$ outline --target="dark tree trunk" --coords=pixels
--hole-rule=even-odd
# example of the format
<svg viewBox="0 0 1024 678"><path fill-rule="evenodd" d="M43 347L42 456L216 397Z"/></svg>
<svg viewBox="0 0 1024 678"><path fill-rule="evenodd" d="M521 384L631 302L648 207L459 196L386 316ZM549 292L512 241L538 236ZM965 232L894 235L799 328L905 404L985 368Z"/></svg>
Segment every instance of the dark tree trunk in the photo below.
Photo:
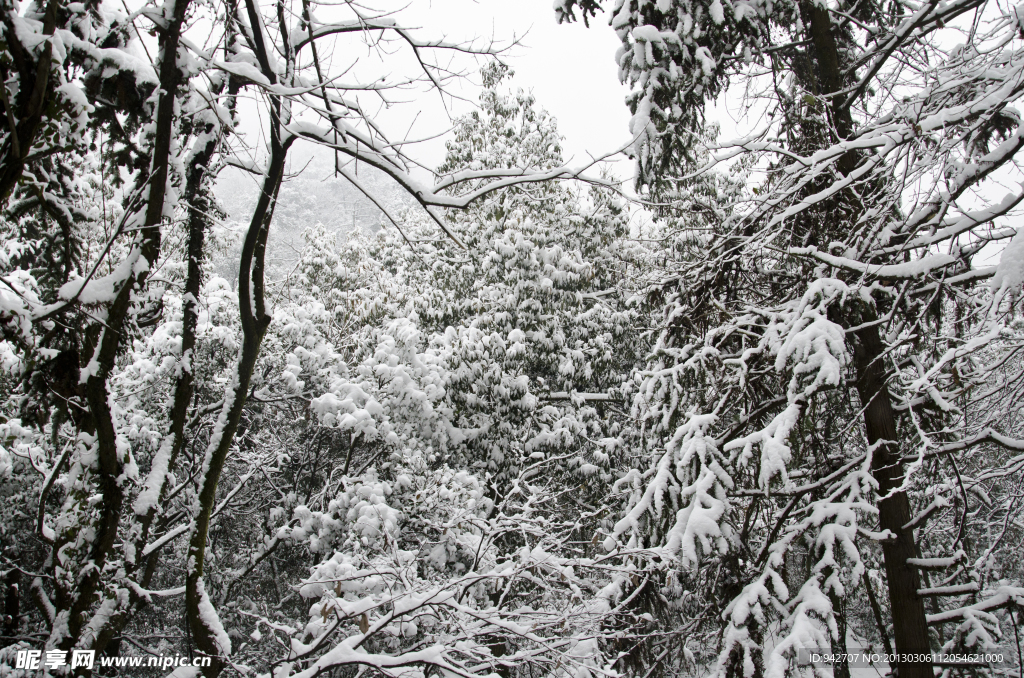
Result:
<svg viewBox="0 0 1024 678"><path fill-rule="evenodd" d="M9 638L17 635L20 624L20 586L21 572L13 567L6 575L4 585L3 609L4 615L3 634Z"/></svg>
<svg viewBox="0 0 1024 678"><path fill-rule="evenodd" d="M2 103L10 130L7 140L0 148L0 207L4 207L21 178L31 154L32 145L36 141L53 101L54 88L51 79L53 44L52 39L47 41L37 57L32 54L30 49L21 43L14 19L16 12L13 4L4 3L0 20L6 30L4 35L5 51L12 58L13 64L20 74L19 88L14 101L10 101L5 90L2 94ZM44 14L42 36L52 36L57 28L57 16L62 4L57 0L49 0ZM4 83L8 78L7 67L0 70Z"/></svg>
<svg viewBox="0 0 1024 678"><path fill-rule="evenodd" d="M261 344L272 318L266 311L264 281L265 251L270 226L284 174L285 160L292 140L282 141L280 135L281 105L278 99L273 101L271 128L271 154L262 187L241 251L238 284L239 312L242 328L242 344L237 366L235 386L225 398L221 416L219 438L212 441L207 451L208 466L202 478L198 498L199 509L190 538L188 550L189 569L186 576L186 608L190 627L199 651L212 658L211 665L202 669L204 678L217 678L227 664L216 638L216 630L210 626L200 610L205 603L203 578L208 535L216 496L217 486L246 404L251 380L260 352ZM256 24L255 6L249 2L253 23ZM264 71L269 80L275 73L266 65ZM267 57L262 45L256 52Z"/></svg>
<svg viewBox="0 0 1024 678"><path fill-rule="evenodd" d="M830 650L833 655L843 656L847 654L848 650L846 639L847 633L847 619L844 601L833 591L829 591L829 598L832 605L837 627L837 636L832 639ZM852 678L849 664L846 660L833 664L833 678ZM830 573L826 572L824 578L827 579Z"/></svg>
<svg viewBox="0 0 1024 678"><path fill-rule="evenodd" d="M902 484L904 476L897 440L895 418L886 384L886 372L883 361L884 348L876 324L857 330L854 357L858 390L863 408L868 443L873 449L871 470L879 486L879 519L881 530L889 530L895 537L882 543L894 634L895 652L899 654L917 654L931 652L923 600L918 594L920 579L918 571L906 562L917 554L913 530L903 528L911 519L909 500L905 492L897 490ZM898 663L898 678L934 678L931 661Z"/></svg>
<svg viewBox="0 0 1024 678"><path fill-rule="evenodd" d="M900 489L904 477L897 439L896 420L886 385L887 375L883 359L884 348L877 325L871 324L855 332L854 364L868 442L872 449L872 473L879 485L879 517L881 529L890 531L896 537L882 543L894 630L895 652L899 654L930 653L928 630L923 601L917 593L921 584L918 571L907 564L907 559L917 556L913 530L904 530L911 517L908 496ZM803 10L810 20L810 33L818 66L819 90L826 95L844 91L843 66L829 11L819 4L811 2ZM838 136L846 139L853 131L852 117L841 96L835 96L830 103L832 123ZM898 664L898 678L934 678L930 661ZM840 159L837 168L845 176L857 166L857 155L849 151ZM861 324L874 320L874 313L864 313L858 320Z"/></svg>

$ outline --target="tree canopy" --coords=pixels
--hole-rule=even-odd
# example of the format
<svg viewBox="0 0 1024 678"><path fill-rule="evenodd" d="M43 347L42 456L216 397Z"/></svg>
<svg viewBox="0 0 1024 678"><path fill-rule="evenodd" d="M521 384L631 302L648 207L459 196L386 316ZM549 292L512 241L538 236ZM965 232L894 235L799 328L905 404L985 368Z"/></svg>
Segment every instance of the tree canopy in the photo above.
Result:
<svg viewBox="0 0 1024 678"><path fill-rule="evenodd" d="M886 654L874 667L900 677L1021 674L1024 423L1024 229L1020 229L1024 11L989 0L612 0L558 0L553 19L609 24L622 44L614 58L629 89L631 185L597 167L568 168L557 124L529 92L510 89L503 48L495 42L455 43L359 3L179 0L135 6L53 0L0 6L0 242L0 529L3 588L1 676L121 675L113 658L189 656L188 665L139 664L131 675L472 677L852 676L862 651ZM477 108L453 121L442 163L425 169L411 140L365 104L457 95L455 83L480 75ZM75 650L95 653L95 667L53 662ZM742 113L724 133L713 112L724 105ZM251 202L229 192L246 181L258 187ZM845 658L827 665L807 658L813 652ZM292 162L303 146L315 160Z"/></svg>

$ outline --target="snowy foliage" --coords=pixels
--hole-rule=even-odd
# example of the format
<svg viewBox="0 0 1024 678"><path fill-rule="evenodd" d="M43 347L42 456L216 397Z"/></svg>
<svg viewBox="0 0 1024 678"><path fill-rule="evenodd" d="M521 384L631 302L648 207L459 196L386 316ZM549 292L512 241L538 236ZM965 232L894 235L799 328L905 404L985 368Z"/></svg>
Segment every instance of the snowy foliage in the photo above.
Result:
<svg viewBox="0 0 1024 678"><path fill-rule="evenodd" d="M609 3L621 80L629 85L639 198L631 206L614 180L601 176L569 184L556 122L524 91L509 92L495 45L450 43L358 4L165 2L128 8L57 1L0 6L4 119L0 133L0 528L4 616L0 674L14 676L18 648L210 656L204 677L339 675L592 678L691 675L755 678L826 673L798 662L800 650L870 646L900 651L1012 649L1024 602L1021 479L1024 468L1022 230L1018 229L1022 12L980 0L939 3L833 3L745 0L615 0ZM455 120L444 162L425 180L407 140L391 136L361 105L371 95L451 95L465 56L480 59L483 88L476 111ZM741 139L725 142L705 117L712 100L743 105ZM394 65L387 78L337 58L351 43ZM595 0L559 0L556 18L590 20L601 8ZM219 199L217 178L226 167L258 188ZM328 174L350 192L329 197L311 186ZM934 674L923 663L898 667L901 678ZM316 146L307 174L289 153Z"/></svg>
<svg viewBox="0 0 1024 678"><path fill-rule="evenodd" d="M991 404L1017 392L1004 370L1015 374L1019 296L1017 216L1021 37L1019 10L989 3L852 3L617 0L608 4L609 23L620 39L620 79L629 85L638 184L659 207L654 236L666 243L661 278L651 272L653 293L665 301L665 322L633 405L654 452L630 492L628 511L613 533L616 543L678 550L692 568L716 567L722 576L706 597L728 601L707 620L720 633L718 675L791 675L799 647L843 648L894 636L895 648L981 648L1004 642L1019 612L1020 570L1012 567L989 581L980 568L1019 522L1018 492L1003 474L1019 470L1020 432L1016 414ZM714 99L739 113L736 140L723 140L702 121ZM556 2L559 20L588 20L602 9L594 0ZM878 604L870 582L884 565L888 610ZM932 676L930 665L900 666L900 675Z"/></svg>

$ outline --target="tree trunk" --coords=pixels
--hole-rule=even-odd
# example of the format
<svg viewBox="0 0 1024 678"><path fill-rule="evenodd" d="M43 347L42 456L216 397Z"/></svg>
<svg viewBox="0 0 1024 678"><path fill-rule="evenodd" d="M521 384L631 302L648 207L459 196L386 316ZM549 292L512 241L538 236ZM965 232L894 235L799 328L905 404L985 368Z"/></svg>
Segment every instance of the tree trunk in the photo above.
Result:
<svg viewBox="0 0 1024 678"><path fill-rule="evenodd" d="M21 572L16 568L11 568L5 578L3 603L4 607L4 616L3 633L9 641L14 641L12 637L17 634L20 624L20 588Z"/></svg>
<svg viewBox="0 0 1024 678"><path fill-rule="evenodd" d="M903 468L898 448L895 418L886 384L886 373L883 361L884 348L876 324L857 331L854 355L858 391L862 405L868 442L873 450L871 466L881 499L878 503L880 527L896 536L882 543L894 632L895 652L900 655L930 653L928 629L923 600L918 594L920 579L918 571L906 562L917 554L913 530L903 528L911 520L909 500L905 492L898 490L904 479ZM933 678L932 663L926 662L897 662L898 678Z"/></svg>
<svg viewBox="0 0 1024 678"><path fill-rule="evenodd" d="M836 637L832 638L830 650L833 655L844 656L848 653L848 649L846 640L848 624L844 601L834 590L830 590L828 595L832 606L837 628ZM845 660L833 664L833 678L851 678L849 661ZM823 574L823 579L827 580L831 574L832 568L827 568Z"/></svg>
<svg viewBox="0 0 1024 678"><path fill-rule="evenodd" d="M113 415L108 380L127 334L124 330L137 295L146 288L149 272L158 262L161 251L161 229L166 205L176 96L181 82L181 71L176 62L182 27L190 4L189 0L181 0L170 5L173 11L161 37L160 78L161 93L155 110L150 167L146 180L149 188L140 229L126 258L146 265L132 268L119 283L116 294L107 307L105 320L86 331L85 363L98 366L85 381L85 394L96 435L97 483L101 500L99 516L90 527L94 533L84 569L85 574L78 579L69 595L70 603L66 610L66 624L57 623L50 639L61 649L67 651L78 645L84 633L92 634L86 645L91 648L113 616L101 607L96 609L96 598L103 585L103 567L118 541L125 495L122 478L126 457L118 449L118 436ZM74 526L69 526L54 544L53 553L60 553L62 545L78 539ZM55 570L61 566L59 558L53 558ZM91 620L88 616L91 609L95 615Z"/></svg>
<svg viewBox="0 0 1024 678"><path fill-rule="evenodd" d="M895 652L900 655L930 653L928 630L923 601L917 593L920 587L919 572L907 564L907 559L917 556L913 531L902 528L910 521L910 504L905 492L896 490L902 485L904 474L898 446L895 417L886 383L886 372L883 360L884 348L877 325L873 324L855 332L854 363L868 442L873 451L871 470L879 486L879 518L881 527L896 536L882 544L894 630ZM823 6L810 1L803 10L810 19L810 32L819 69L819 86L824 95L843 91L843 75L840 52L834 36L829 11ZM838 95L831 100L832 122L838 135L844 139L853 132L852 117ZM933 678L932 662L897 663L898 678ZM844 175L849 174L857 164L857 154L848 151L840 160L837 169ZM874 313L864 313L858 320L862 323L874 320Z"/></svg>
<svg viewBox="0 0 1024 678"><path fill-rule="evenodd" d="M188 551L188 570L186 574L186 606L188 621L198 649L212 659L211 665L202 669L205 678L216 678L226 665L224 654L217 637L218 630L210 616L216 614L203 580L207 539L216 497L217 486L245 406L254 369L259 356L261 344L271 319L265 308L264 287L264 264L266 242L284 172L285 160L291 141L282 143L278 134L280 109L278 105L272 123L271 155L261 192L241 251L238 292L240 316L243 334L234 384L226 394L221 414L207 450L197 498L198 510L190 536Z"/></svg>
<svg viewBox="0 0 1024 678"><path fill-rule="evenodd" d="M0 207L4 207L20 180L35 141L52 104L55 89L51 81L52 73L53 39L48 39L37 57L33 57L31 50L22 44L12 16L18 16L13 4L4 3L2 20L5 30L4 40L6 53L11 56L20 75L19 87L13 101L9 100L6 90L2 93L2 102L10 129L7 140L0 149ZM42 36L52 37L57 27L58 11L62 8L59 0L50 0L44 13ZM3 67L2 74L5 84L8 77L7 69Z"/></svg>

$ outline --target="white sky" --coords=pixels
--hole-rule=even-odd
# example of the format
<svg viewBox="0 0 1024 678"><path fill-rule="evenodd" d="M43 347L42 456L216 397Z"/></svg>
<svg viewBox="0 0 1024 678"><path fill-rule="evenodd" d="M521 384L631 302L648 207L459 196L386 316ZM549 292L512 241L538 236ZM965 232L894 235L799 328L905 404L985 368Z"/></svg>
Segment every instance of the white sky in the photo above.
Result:
<svg viewBox="0 0 1024 678"><path fill-rule="evenodd" d="M492 40L506 46L518 40L501 58L516 72L510 86L533 92L539 105L557 119L567 165L577 166L622 147L629 141L628 123L630 115L623 101L628 89L619 83L614 55L620 42L601 16L587 28L581 23L557 25L551 0L378 0L369 2L375 10L396 9L395 19L422 39L442 38L449 42ZM455 60L460 69L472 72L474 83L452 89L468 101L448 101L448 110L434 92L405 92L404 102L386 110L372 94L357 97L392 139L412 128L408 135L412 139L435 136L451 127L450 117L468 112L479 97L478 64L467 58ZM384 58L351 41L324 45L337 64L359 63L360 79L365 81L372 73L409 71L408 55ZM429 166L440 164L445 154L443 138L405 147L412 157ZM621 178L632 175L631 162L621 158L611 170ZM297 147L292 163L299 161L306 154ZM317 15L322 21L329 12L326 8Z"/></svg>
<svg viewBox="0 0 1024 678"><path fill-rule="evenodd" d="M601 17L588 29L581 23L557 25L551 0L417 0L403 14L423 27L429 35L441 30L449 40L469 39L475 36L493 37L500 42L522 38L522 46L514 48L506 59L516 73L513 85L533 92L539 104L556 118L565 141L566 158L574 157L574 163L585 162L589 154L600 155L623 145L629 140L628 127L629 113L624 103L626 88L619 83L614 57L619 41Z"/></svg>
<svg viewBox="0 0 1024 678"><path fill-rule="evenodd" d="M622 147L630 140L628 125L630 114L624 102L628 89L619 82L614 55L620 43L604 17L599 15L588 28L581 23L557 25L551 0L367 0L364 6L380 12L394 11L393 17L421 39L438 39L458 43L477 40L478 45L491 40L500 45L513 45L501 57L516 73L509 85L533 92L538 104L557 120L566 163L576 168ZM387 109L375 94L353 94L393 141L406 135L412 140L433 137L451 128L451 118L470 111L480 95L478 69L485 63L461 56L454 61L459 70L472 74L471 82L453 85L453 92L466 100L447 100L447 107L433 90L393 92L387 96L401 101ZM407 47L388 55L385 50L369 50L361 41L348 37L326 40L320 50L330 72L346 71L345 81L368 82L381 75L419 74ZM264 147L262 108L243 103L243 134L252 145L248 151L239 149L240 156L258 156ZM411 157L429 167L437 166L445 159L445 136L404 147ZM290 152L289 171L301 171L308 162L312 145L302 141ZM609 167L614 175L627 179L633 175L633 162L621 156ZM337 20L328 0L323 0L316 14L320 21ZM256 191L255 179L247 174L240 185ZM229 170L224 174L228 179L236 173Z"/></svg>

